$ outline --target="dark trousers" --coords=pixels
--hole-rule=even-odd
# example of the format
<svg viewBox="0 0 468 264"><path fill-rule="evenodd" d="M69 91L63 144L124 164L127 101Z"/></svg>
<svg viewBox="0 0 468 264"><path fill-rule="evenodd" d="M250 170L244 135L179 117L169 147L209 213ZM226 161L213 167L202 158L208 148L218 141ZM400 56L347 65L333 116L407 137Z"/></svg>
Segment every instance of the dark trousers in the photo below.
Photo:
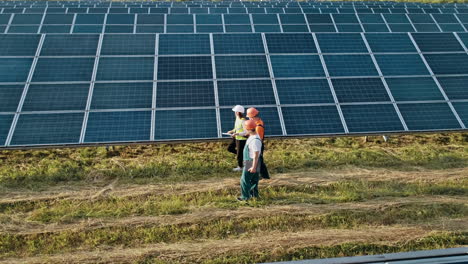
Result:
<svg viewBox="0 0 468 264"><path fill-rule="evenodd" d="M246 142L246 140L236 140L234 137L232 141L229 145L227 149L230 152L237 155L236 156L238 165L241 169L243 166L243 152Z"/></svg>
<svg viewBox="0 0 468 264"><path fill-rule="evenodd" d="M265 163L264 160L263 154L264 152L264 146L262 143L262 148L260 158L260 173L259 173L262 178L266 179L270 179L269 173Z"/></svg>

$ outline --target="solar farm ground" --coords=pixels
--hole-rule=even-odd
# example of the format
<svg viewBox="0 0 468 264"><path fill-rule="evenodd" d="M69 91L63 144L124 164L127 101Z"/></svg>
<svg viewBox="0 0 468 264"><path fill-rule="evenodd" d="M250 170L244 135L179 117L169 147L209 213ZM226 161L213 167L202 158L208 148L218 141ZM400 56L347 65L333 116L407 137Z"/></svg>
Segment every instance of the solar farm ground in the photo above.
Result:
<svg viewBox="0 0 468 264"><path fill-rule="evenodd" d="M464 246L468 244L468 133L407 136L394 136L387 144L379 137L371 137L367 143L361 138L345 138L268 140L265 154L273 179L260 182L260 199L247 203L237 203L239 174L230 171L234 164L234 157L225 151L227 142L115 147L107 151L104 147L0 152L0 263L247 263L299 259L348 256Z"/></svg>

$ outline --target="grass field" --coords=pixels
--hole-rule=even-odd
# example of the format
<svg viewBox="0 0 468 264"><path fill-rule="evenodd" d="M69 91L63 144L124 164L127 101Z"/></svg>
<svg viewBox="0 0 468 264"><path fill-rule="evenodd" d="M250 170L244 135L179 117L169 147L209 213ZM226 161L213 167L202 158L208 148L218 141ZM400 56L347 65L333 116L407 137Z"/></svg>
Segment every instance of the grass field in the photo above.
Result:
<svg viewBox="0 0 468 264"><path fill-rule="evenodd" d="M361 138L293 139L271 139L267 141L266 159L273 179L260 182L260 199L246 203L237 203L239 174L229 171L235 164L233 155L224 150L228 142L170 144L147 146L118 146L106 151L104 147L0 152L0 263L243 263L348 256L464 246L468 245L468 133L409 136L395 136L387 143L378 137L371 137L367 143Z"/></svg>

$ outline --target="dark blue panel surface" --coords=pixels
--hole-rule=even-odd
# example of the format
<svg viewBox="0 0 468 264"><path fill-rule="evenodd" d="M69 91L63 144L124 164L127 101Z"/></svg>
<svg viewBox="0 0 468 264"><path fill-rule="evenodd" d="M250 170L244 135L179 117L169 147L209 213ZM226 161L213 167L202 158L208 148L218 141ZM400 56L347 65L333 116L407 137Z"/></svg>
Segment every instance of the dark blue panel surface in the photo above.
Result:
<svg viewBox="0 0 468 264"><path fill-rule="evenodd" d="M213 37L215 54L237 54L260 53L265 53L262 38L260 34L214 34Z"/></svg>
<svg viewBox="0 0 468 264"><path fill-rule="evenodd" d="M282 131L278 113L277 107L256 107L259 112L259 117L264 121L265 136L275 136L282 135ZM234 125L235 118L234 113L230 108L224 108L220 110L222 131L225 132L233 129Z"/></svg>
<svg viewBox="0 0 468 264"><path fill-rule="evenodd" d="M16 112L22 93L24 89L24 85L0 85L0 112Z"/></svg>
<svg viewBox="0 0 468 264"><path fill-rule="evenodd" d="M38 32L39 26L19 26L11 25L8 29L6 33L34 33L34 34Z"/></svg>
<svg viewBox="0 0 468 264"><path fill-rule="evenodd" d="M434 74L468 74L468 56L465 52L465 54L425 54L424 56L426 59Z"/></svg>
<svg viewBox="0 0 468 264"><path fill-rule="evenodd" d="M280 19L282 24L306 24L305 17L301 14L280 14Z"/></svg>
<svg viewBox="0 0 468 264"><path fill-rule="evenodd" d="M382 82L380 78L352 78L350 79L332 79L332 81L339 103L360 102L376 102L391 101Z"/></svg>
<svg viewBox="0 0 468 264"><path fill-rule="evenodd" d="M43 15L41 14L15 14L11 23L11 24L18 25L24 24L29 25L37 25L41 24L42 19Z"/></svg>
<svg viewBox="0 0 468 264"><path fill-rule="evenodd" d="M228 33L244 33L253 32L252 29L251 25L226 25L225 27L225 31Z"/></svg>
<svg viewBox="0 0 468 264"><path fill-rule="evenodd" d="M136 29L136 33L164 33L164 27L163 25L159 25L147 26L143 25L145 26L137 26Z"/></svg>
<svg viewBox="0 0 468 264"><path fill-rule="evenodd" d="M468 76L463 76L459 77L439 77L437 78L443 89L450 100L456 100L461 99L463 100L468 99Z"/></svg>
<svg viewBox="0 0 468 264"><path fill-rule="evenodd" d="M104 109L145 108L151 108L152 104L152 100L153 82L146 82L144 83L97 83L94 85L93 94L91 105L91 109Z"/></svg>
<svg viewBox="0 0 468 264"><path fill-rule="evenodd" d="M437 85L431 77L413 77L411 78L386 78L386 81L395 101L413 101L436 100L444 100L444 98L439 90Z"/></svg>
<svg viewBox="0 0 468 264"><path fill-rule="evenodd" d="M133 33L134 27L133 25L106 25L105 28L105 33L129 33L127 34Z"/></svg>
<svg viewBox="0 0 468 264"><path fill-rule="evenodd" d="M211 25L222 24L222 16L217 14L198 14L200 15L196 15L196 21L197 25Z"/></svg>
<svg viewBox="0 0 468 264"><path fill-rule="evenodd" d="M233 24L250 24L250 19L249 15L245 14L225 14L224 17L224 22L226 25Z"/></svg>
<svg viewBox="0 0 468 264"><path fill-rule="evenodd" d="M25 111L41 111L64 110L85 110L90 84L56 84L40 85L30 84L22 110Z"/></svg>
<svg viewBox="0 0 468 264"><path fill-rule="evenodd" d="M338 32L333 24L313 24L309 26L311 27L310 28L311 32Z"/></svg>
<svg viewBox="0 0 468 264"><path fill-rule="evenodd" d="M309 32L309 28L305 25L282 25L282 28L285 33L296 33Z"/></svg>
<svg viewBox="0 0 468 264"><path fill-rule="evenodd" d="M43 45L41 51L40 56L95 56L98 44L99 39L99 35L93 34L95 35L48 35L45 37Z"/></svg>
<svg viewBox="0 0 468 264"><path fill-rule="evenodd" d="M406 54L402 55L396 54L388 54L386 55L375 55L376 60L384 76L414 75L430 75L428 70L426 66L419 55L420 54Z"/></svg>
<svg viewBox="0 0 468 264"><path fill-rule="evenodd" d="M348 128L350 133L375 132L404 131L404 128L392 104L377 104L373 105L345 105L341 106L342 111Z"/></svg>
<svg viewBox="0 0 468 264"><path fill-rule="evenodd" d="M462 26L461 24L439 24L440 28L441 28L442 32L465 32L465 30Z"/></svg>
<svg viewBox="0 0 468 264"><path fill-rule="evenodd" d="M217 129L216 114L214 109L198 109L194 110L166 110L156 111L155 134L155 140L164 140L187 139L194 139L217 138Z"/></svg>
<svg viewBox="0 0 468 264"><path fill-rule="evenodd" d="M102 31L103 26L101 25L75 25L73 29L73 33L101 33Z"/></svg>
<svg viewBox="0 0 468 264"><path fill-rule="evenodd" d="M384 17L388 24L389 23L404 23L409 24L410 22L405 14L383 14Z"/></svg>
<svg viewBox="0 0 468 264"><path fill-rule="evenodd" d="M41 28L40 33L61 33L69 33L71 29L71 25L43 25Z"/></svg>
<svg viewBox="0 0 468 264"><path fill-rule="evenodd" d="M320 134L339 134L344 133L344 131L336 106L307 106L303 107L281 107L286 129L288 135L297 135Z"/></svg>
<svg viewBox="0 0 468 264"><path fill-rule="evenodd" d="M313 38L311 34L266 34L266 37L269 53L317 53L317 49L316 49Z"/></svg>
<svg viewBox="0 0 468 264"><path fill-rule="evenodd" d="M33 59L31 58L0 58L0 82L25 82L28 76Z"/></svg>
<svg viewBox="0 0 468 264"><path fill-rule="evenodd" d="M222 106L233 106L238 104L243 105L263 105L276 104L273 91L272 84L270 80L243 80L241 81L218 81L218 85L219 103ZM261 94L261 96L255 96L255 94Z"/></svg>
<svg viewBox="0 0 468 264"><path fill-rule="evenodd" d="M95 60L94 58L39 58L34 73L32 80L34 82L47 82L70 81L91 81L91 78Z"/></svg>
<svg viewBox="0 0 468 264"><path fill-rule="evenodd" d="M134 24L134 14L108 14L107 17L106 24Z"/></svg>
<svg viewBox="0 0 468 264"><path fill-rule="evenodd" d="M281 29L279 25L254 25L255 31L256 32L262 32L266 33L277 32L281 32Z"/></svg>
<svg viewBox="0 0 468 264"><path fill-rule="evenodd" d="M97 81L106 80L153 80L154 72L154 58L152 57L106 57L100 58L96 79Z"/></svg>
<svg viewBox="0 0 468 264"><path fill-rule="evenodd" d="M193 19L193 15L185 14L170 14L168 15L167 16L167 24L173 25L174 24L183 24L185 25L194 23Z"/></svg>
<svg viewBox="0 0 468 264"><path fill-rule="evenodd" d="M11 124L13 120L14 115L0 115L0 146L4 145L10 129Z"/></svg>
<svg viewBox="0 0 468 264"><path fill-rule="evenodd" d="M456 102L452 103L460 118L466 127L468 127L468 102Z"/></svg>
<svg viewBox="0 0 468 264"><path fill-rule="evenodd" d="M468 48L468 33L458 33L458 35L464 44L466 48L467 46Z"/></svg>
<svg viewBox="0 0 468 264"><path fill-rule="evenodd" d="M194 33L194 26L192 25L167 25L166 28L166 33Z"/></svg>
<svg viewBox="0 0 468 264"><path fill-rule="evenodd" d="M367 23L385 23L385 22L380 14L360 14L358 15L361 22L362 23L366 24Z"/></svg>
<svg viewBox="0 0 468 264"><path fill-rule="evenodd" d="M215 106L214 91L213 81L202 81L200 82L159 82L157 85L157 90L156 107L160 108L175 107L190 107Z"/></svg>
<svg viewBox="0 0 468 264"><path fill-rule="evenodd" d="M388 24L391 30L391 32L397 32L401 33L408 32L415 32L415 30L411 24Z"/></svg>
<svg viewBox="0 0 468 264"><path fill-rule="evenodd" d="M378 73L370 56L368 55L324 55L324 59L329 72L330 76L378 76Z"/></svg>
<svg viewBox="0 0 468 264"><path fill-rule="evenodd" d="M452 112L447 103L423 103L419 104L398 104L401 113L407 125L410 130L427 130L450 129L459 129L460 125L455 117Z"/></svg>
<svg viewBox="0 0 468 264"><path fill-rule="evenodd" d="M137 24L156 24L163 25L164 23L164 15L160 14L138 14L137 20Z"/></svg>
<svg viewBox="0 0 468 264"><path fill-rule="evenodd" d="M332 14L334 22L338 24L342 23L349 24L359 24L359 22L355 14Z"/></svg>
<svg viewBox="0 0 468 264"><path fill-rule="evenodd" d="M330 88L327 79L291 79L289 80L276 80L276 85L278 93L279 99L282 105L287 104L299 104L322 103L334 103Z"/></svg>
<svg viewBox="0 0 468 264"><path fill-rule="evenodd" d="M192 56L188 57L158 57L158 80L169 80L192 79L212 79L213 77L211 59L211 57L207 56Z"/></svg>
<svg viewBox="0 0 468 264"><path fill-rule="evenodd" d="M277 17L277 15L273 14L253 14L252 16L254 25L255 24L277 24L279 23ZM198 19L197 22L198 24Z"/></svg>
<svg viewBox="0 0 468 264"><path fill-rule="evenodd" d="M44 19L43 24L72 24L74 16L73 14L47 14Z"/></svg>
<svg viewBox="0 0 468 264"><path fill-rule="evenodd" d="M385 24L363 24L364 31L367 32L389 32L389 30Z"/></svg>
<svg viewBox="0 0 468 264"><path fill-rule="evenodd" d="M363 30L359 24L337 24L338 33L339 32L349 32L363 32Z"/></svg>
<svg viewBox="0 0 468 264"><path fill-rule="evenodd" d="M413 24L416 29L417 32L440 32L440 30L436 24Z"/></svg>
<svg viewBox="0 0 468 264"><path fill-rule="evenodd" d="M40 35L13 35L5 34L0 36L0 56L33 56L35 55L40 38Z"/></svg>
<svg viewBox="0 0 468 264"><path fill-rule="evenodd" d="M112 142L143 141L150 141L151 125L151 111L122 111L120 112L91 112L89 115L86 131L85 142Z"/></svg>
<svg viewBox="0 0 468 264"><path fill-rule="evenodd" d="M266 60L266 56L262 56L216 56L215 60L216 62L216 70L217 78L249 78L270 77Z"/></svg>
<svg viewBox="0 0 468 264"><path fill-rule="evenodd" d="M271 62L275 78L288 77L320 77L325 75L322 64L320 60L318 55L275 55L271 57Z"/></svg>
<svg viewBox="0 0 468 264"><path fill-rule="evenodd" d="M24 114L20 115L17 125L12 138L11 145L24 145L47 144L68 144L79 143L80 134L83 121L84 113L63 113L61 114Z"/></svg>
<svg viewBox="0 0 468 264"><path fill-rule="evenodd" d="M462 47L458 41L452 33L413 33L412 36L422 52L439 52L464 51L463 47Z"/></svg>
<svg viewBox="0 0 468 264"><path fill-rule="evenodd" d="M210 42L208 34L198 34L194 35L186 34L170 34L166 35L160 35L159 40L159 55L171 55L194 54L210 54Z"/></svg>
<svg viewBox="0 0 468 264"><path fill-rule="evenodd" d="M307 14L306 16L309 23L310 24L333 24L333 20L332 20L330 15L328 14Z"/></svg>
<svg viewBox="0 0 468 264"><path fill-rule="evenodd" d="M408 16L413 23L434 23L435 21L431 18L430 14L408 14Z"/></svg>
<svg viewBox="0 0 468 264"><path fill-rule="evenodd" d="M101 55L155 55L155 35L149 34L139 35L141 34L105 34L104 37L101 50Z"/></svg>
<svg viewBox="0 0 468 264"><path fill-rule="evenodd" d="M362 38L360 34L317 34L317 39L319 43L322 53L369 53Z"/></svg>
<svg viewBox="0 0 468 264"><path fill-rule="evenodd" d="M373 52L417 52L417 51L408 35L400 33L396 34L378 34L370 33L365 35L370 47Z"/></svg>
<svg viewBox="0 0 468 264"><path fill-rule="evenodd" d="M224 30L222 25L197 25L196 30L197 33L222 33Z"/></svg>

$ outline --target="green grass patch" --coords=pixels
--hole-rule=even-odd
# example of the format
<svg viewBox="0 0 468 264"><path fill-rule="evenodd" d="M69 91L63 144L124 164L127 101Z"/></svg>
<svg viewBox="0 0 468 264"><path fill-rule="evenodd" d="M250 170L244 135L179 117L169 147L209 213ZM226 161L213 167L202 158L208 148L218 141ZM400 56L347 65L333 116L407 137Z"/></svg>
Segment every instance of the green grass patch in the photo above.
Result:
<svg viewBox="0 0 468 264"><path fill-rule="evenodd" d="M217 142L128 146L118 146L109 151L102 147L16 151L0 151L0 188L27 188L35 190L56 184L68 182L84 182L117 179L134 183L149 183L192 181L214 178L233 177L239 175L230 171L235 165L234 156L226 151L227 141ZM412 170L416 167L432 169L460 168L468 166L468 134L439 134L435 135L405 136L394 136L387 144L378 137L372 137L369 142L364 143L362 137L354 137L311 139L267 139L265 157L271 173L293 172L306 169L335 168L349 165L366 168L389 168L401 170Z"/></svg>
<svg viewBox="0 0 468 264"><path fill-rule="evenodd" d="M238 188L233 189L225 188L220 190L188 193L179 195L175 194L165 195L154 194L131 197L105 197L94 200L81 200L67 199L43 201L27 201L16 203L6 203L0 204L0 213L7 215L22 213L29 213L28 220L46 223L57 222L71 222L75 220L93 218L121 218L131 216L151 216L186 213L194 209L205 207L211 207L229 209L234 209L245 206L259 207L303 203L321 204L351 202L359 202L384 197L404 197L426 195L451 195L468 196L468 179L463 180L432 183L421 182L417 183L408 183L381 181L350 180L337 182L324 185L280 186L269 186L264 188L260 187L261 199L251 200L248 204L238 203L235 199L239 192Z"/></svg>
<svg viewBox="0 0 468 264"><path fill-rule="evenodd" d="M468 206L463 204L447 203L426 205L414 204L391 206L382 209L362 210L339 210L321 215L288 215L282 214L274 216L261 216L250 218L245 217L229 219L229 217L218 219L212 219L198 223L187 223L170 225L126 226L120 226L108 227L91 230L69 230L58 232L31 234L16 234L0 233L0 257L15 256L30 256L40 254L48 254L71 251L79 249L89 249L106 246L122 246L129 247L162 242L171 243L182 241L193 241L199 239L216 239L235 238L270 231L281 231L294 232L324 228L354 228L362 226L376 226L424 222L441 218L458 218L468 216Z"/></svg>

